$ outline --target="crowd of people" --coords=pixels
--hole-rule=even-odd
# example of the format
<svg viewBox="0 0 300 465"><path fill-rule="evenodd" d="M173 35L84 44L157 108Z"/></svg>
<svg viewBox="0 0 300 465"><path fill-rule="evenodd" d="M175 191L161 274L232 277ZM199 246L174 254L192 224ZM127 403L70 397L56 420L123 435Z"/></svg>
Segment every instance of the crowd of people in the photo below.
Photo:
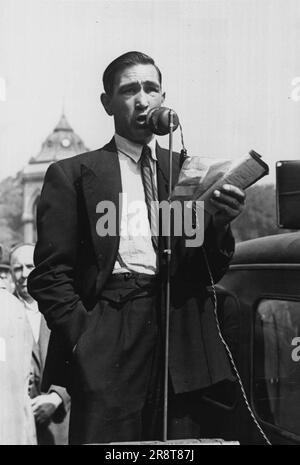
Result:
<svg viewBox="0 0 300 465"><path fill-rule="evenodd" d="M65 389L59 386L52 386L44 393L41 386L50 333L44 318L38 309L36 301L29 295L27 287L27 276L34 267L33 260L34 245L21 243L16 245L11 249L8 262L0 261L0 304L1 308L0 331L0 405L1 416L0 427L0 444L41 444L46 445L67 443L68 427L69 397Z"/></svg>

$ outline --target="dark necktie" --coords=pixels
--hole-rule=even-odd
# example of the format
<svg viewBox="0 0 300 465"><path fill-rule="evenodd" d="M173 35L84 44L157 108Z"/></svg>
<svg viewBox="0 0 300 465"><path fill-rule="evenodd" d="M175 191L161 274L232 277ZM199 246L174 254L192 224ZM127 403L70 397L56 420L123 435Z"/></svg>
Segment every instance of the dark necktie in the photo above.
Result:
<svg viewBox="0 0 300 465"><path fill-rule="evenodd" d="M151 150L146 144L143 148L141 156L141 171L146 203L148 212L148 216L151 229L152 238L152 242L156 251L158 248L158 232L159 216L158 199L156 186L155 186L150 164Z"/></svg>

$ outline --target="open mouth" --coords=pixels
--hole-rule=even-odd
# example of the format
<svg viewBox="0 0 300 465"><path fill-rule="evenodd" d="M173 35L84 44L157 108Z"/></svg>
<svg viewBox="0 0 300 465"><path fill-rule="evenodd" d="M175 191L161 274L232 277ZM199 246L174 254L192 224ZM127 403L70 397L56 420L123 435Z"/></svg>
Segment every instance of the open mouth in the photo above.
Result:
<svg viewBox="0 0 300 465"><path fill-rule="evenodd" d="M136 123L138 127L142 127L142 128L146 127L146 119L147 115L145 113L144 115L140 115L135 118Z"/></svg>

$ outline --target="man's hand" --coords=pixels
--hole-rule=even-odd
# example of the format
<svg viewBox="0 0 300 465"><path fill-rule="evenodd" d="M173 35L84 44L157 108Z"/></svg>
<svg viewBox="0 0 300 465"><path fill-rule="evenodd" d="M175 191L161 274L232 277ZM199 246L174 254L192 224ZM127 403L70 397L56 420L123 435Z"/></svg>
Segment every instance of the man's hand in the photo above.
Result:
<svg viewBox="0 0 300 465"><path fill-rule="evenodd" d="M233 220L243 211L246 197L245 192L233 185L228 184L224 184L220 189L214 191L211 200L212 204L217 208L217 212L214 215L213 220L214 224L217 229L225 229L229 224Z"/></svg>
<svg viewBox="0 0 300 465"><path fill-rule="evenodd" d="M52 392L49 394L43 394L36 397L31 400L31 403L35 419L39 424L46 424L50 422L53 415L58 407L62 402L61 398L56 392Z"/></svg>

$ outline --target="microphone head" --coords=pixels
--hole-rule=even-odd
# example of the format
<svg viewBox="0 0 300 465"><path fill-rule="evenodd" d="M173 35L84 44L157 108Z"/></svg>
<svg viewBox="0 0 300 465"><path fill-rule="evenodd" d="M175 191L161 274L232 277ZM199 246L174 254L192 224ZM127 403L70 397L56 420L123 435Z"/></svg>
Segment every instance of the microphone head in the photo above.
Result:
<svg viewBox="0 0 300 465"><path fill-rule="evenodd" d="M165 135L169 133L169 117L170 109L166 107L155 107L149 111L146 118L146 122L150 129L154 134L161 135ZM179 119L177 114L172 110L173 114L173 131L175 131L179 124Z"/></svg>

